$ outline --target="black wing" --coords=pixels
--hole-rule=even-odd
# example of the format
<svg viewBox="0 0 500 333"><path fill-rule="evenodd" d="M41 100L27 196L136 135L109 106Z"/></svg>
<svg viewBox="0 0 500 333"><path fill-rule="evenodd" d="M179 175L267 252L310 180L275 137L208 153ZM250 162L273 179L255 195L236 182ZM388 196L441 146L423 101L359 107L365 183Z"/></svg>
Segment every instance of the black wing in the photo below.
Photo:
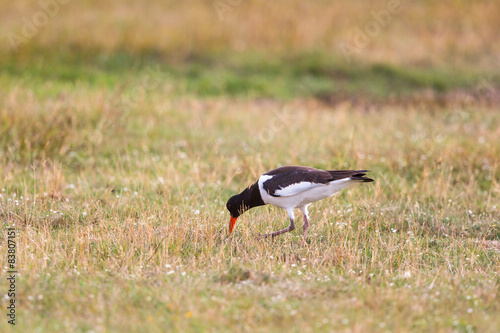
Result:
<svg viewBox="0 0 500 333"><path fill-rule="evenodd" d="M332 181L353 177L353 180L372 181L371 179L364 177L366 170L350 170L328 171L321 170L309 167L297 166L285 166L269 171L265 175L274 176L263 183L263 188L269 195L277 197L282 196L275 193L278 190L285 189L286 187L302 183L299 188L296 188L293 194L303 191L316 186L327 184Z"/></svg>

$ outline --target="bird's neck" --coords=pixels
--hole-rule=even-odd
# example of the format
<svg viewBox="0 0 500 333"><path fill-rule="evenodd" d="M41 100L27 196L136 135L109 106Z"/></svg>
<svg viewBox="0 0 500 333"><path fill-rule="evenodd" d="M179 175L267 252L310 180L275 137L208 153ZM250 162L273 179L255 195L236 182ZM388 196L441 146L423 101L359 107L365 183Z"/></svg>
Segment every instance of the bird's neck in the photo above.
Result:
<svg viewBox="0 0 500 333"><path fill-rule="evenodd" d="M257 182L245 190L246 193L244 193L243 201L246 203L244 204L250 208L251 208L259 206L266 205L265 204L261 196L258 184L258 182Z"/></svg>

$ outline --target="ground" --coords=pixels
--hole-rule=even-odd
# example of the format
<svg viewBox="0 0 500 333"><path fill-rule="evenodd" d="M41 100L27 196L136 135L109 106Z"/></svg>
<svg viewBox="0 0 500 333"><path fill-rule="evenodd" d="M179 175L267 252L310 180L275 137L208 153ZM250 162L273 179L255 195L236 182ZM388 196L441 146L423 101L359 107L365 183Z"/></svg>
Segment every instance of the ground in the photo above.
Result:
<svg viewBox="0 0 500 333"><path fill-rule="evenodd" d="M299 8L282 4L275 13L264 2L214 2L217 6L198 7L155 1L146 7L112 0L107 7L96 1L65 3L31 39L14 50L4 45L0 51L0 222L7 237L7 227L15 227L17 249L16 330L27 332L196 332L200 331L403 332L496 332L500 330L500 156L499 73L495 68L496 33L492 34L498 9L483 1L472 4L457 2L449 12L435 3L410 3L412 11L402 11L351 61L323 40L350 41L356 28L373 19L369 10L383 10L386 2L374 2L373 8L360 9L346 1L328 8L320 1ZM310 206L311 225L306 246L301 245L301 217L296 230L273 240L258 240L256 235L288 226L286 211L272 207L258 207L240 216L232 236L228 235L229 214L224 206L228 198L255 182L261 173L288 163L326 169L369 169L374 182L360 185ZM22 31L23 15L30 18L41 9L23 1L9 4L6 11L20 20L1 20L2 35ZM289 33L267 33L274 22L298 22ZM3 281L8 275L7 242L1 242ZM1 283L2 309L8 307L8 284ZM450 22L467 12L467 19L453 28L438 22ZM184 18L194 16L205 29L198 30ZM76 22L91 24L72 37ZM182 27L189 38L179 38L172 27ZM418 21L430 11L440 20ZM7 331L9 325L4 313L0 330ZM413 41L415 52L410 52L403 41ZM424 51L439 43L429 59ZM248 30L244 49L239 37ZM326 18L313 19L321 11ZM174 41L174 48L161 37ZM292 19L301 13L303 21Z"/></svg>

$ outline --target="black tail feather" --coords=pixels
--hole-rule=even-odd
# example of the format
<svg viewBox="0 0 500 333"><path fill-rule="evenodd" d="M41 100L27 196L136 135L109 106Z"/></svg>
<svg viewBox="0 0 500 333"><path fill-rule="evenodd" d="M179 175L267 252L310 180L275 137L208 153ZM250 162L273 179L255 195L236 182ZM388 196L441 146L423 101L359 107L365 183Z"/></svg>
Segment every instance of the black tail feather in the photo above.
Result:
<svg viewBox="0 0 500 333"><path fill-rule="evenodd" d="M335 171L328 171L332 177L333 181L334 180L349 178L352 180L358 180L364 182L373 182L374 180L370 178L366 177L365 177L367 172L370 172L370 170L337 170Z"/></svg>
<svg viewBox="0 0 500 333"><path fill-rule="evenodd" d="M358 180L364 182L373 182L374 180L370 178L367 177L363 177L367 174L361 173L359 174L357 174L350 177L351 180Z"/></svg>

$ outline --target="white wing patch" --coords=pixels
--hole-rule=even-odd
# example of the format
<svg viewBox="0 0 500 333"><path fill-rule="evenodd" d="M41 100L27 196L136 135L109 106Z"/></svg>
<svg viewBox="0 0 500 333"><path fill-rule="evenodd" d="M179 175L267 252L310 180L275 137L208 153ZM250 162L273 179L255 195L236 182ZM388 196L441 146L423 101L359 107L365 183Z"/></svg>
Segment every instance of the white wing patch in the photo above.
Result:
<svg viewBox="0 0 500 333"><path fill-rule="evenodd" d="M292 196L311 189L320 186L326 186L326 184L322 184L307 182L299 182L301 183L296 183L277 190L275 191L274 195L277 196L283 197Z"/></svg>

